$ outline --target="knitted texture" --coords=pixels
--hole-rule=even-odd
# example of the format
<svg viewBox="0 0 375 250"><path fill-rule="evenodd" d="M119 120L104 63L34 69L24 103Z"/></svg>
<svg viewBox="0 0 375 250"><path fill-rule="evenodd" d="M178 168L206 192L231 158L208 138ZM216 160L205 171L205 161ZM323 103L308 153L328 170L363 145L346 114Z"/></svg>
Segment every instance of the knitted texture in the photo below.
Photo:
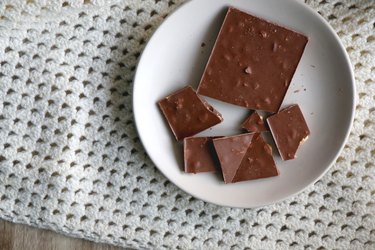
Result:
<svg viewBox="0 0 375 250"><path fill-rule="evenodd" d="M141 52L152 33L167 15L184 2L183 0L69 0L51 1L43 0L2 0L0 6L0 218L15 222L51 229L72 236L128 247L162 249L338 249L375 249L375 137L375 9L373 0L331 1L306 1L309 5L327 19L339 35L349 54L354 68L358 95L355 120L349 140L336 163L327 174L304 192L283 202L258 209L234 209L221 207L200 201L181 191L164 177L147 157L135 129L132 111L132 84L137 62Z"/></svg>

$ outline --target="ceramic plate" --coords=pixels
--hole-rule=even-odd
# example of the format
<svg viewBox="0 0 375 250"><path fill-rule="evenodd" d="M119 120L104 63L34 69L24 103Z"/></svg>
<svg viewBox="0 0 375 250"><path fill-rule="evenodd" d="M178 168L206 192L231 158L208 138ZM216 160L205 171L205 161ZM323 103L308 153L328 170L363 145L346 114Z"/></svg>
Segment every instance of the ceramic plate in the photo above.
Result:
<svg viewBox="0 0 375 250"><path fill-rule="evenodd" d="M332 28L314 11L301 2L290 0L281 1L277 0L192 0L183 5L164 22L153 35L143 53L138 66L134 84L133 102L136 125L142 142L149 156L163 174L170 180L183 190L198 198L213 203L226 206L247 208L261 206L282 200L301 191L319 179L335 161L344 145L349 133L353 120L355 101L355 89L352 69L346 52ZM294 160L283 162L277 152L273 152L280 171L280 176L271 178L225 185L220 175L211 173L199 174L187 174L183 172L183 161L182 144L176 142L156 103L169 94L187 84L197 87L228 7L232 6L270 21L302 33L310 38L282 106L299 103L311 131L309 139L300 149L297 154L298 158ZM249 113L248 110L208 98L204 98L224 116L224 122L198 135L231 135L239 133L238 126Z"/></svg>

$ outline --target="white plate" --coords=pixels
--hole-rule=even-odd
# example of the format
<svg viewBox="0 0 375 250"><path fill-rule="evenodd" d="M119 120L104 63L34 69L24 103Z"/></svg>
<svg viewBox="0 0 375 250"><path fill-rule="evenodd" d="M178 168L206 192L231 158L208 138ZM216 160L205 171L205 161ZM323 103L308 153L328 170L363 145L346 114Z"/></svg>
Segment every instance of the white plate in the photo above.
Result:
<svg viewBox="0 0 375 250"><path fill-rule="evenodd" d="M298 1L288 0L284 1L276 0L192 0L178 9L163 23L153 35L143 53L138 66L134 84L133 102L136 125L142 142L151 159L165 176L183 190L200 199L220 205L235 207L256 207L277 202L301 191L319 179L335 161L347 138L353 121L355 101L355 90L353 74L348 56L334 31L317 13ZM304 114L311 131L309 139L300 149L295 160L284 162L274 153L276 161L281 173L279 177L232 184L224 184L219 175L210 173L206 174L187 174L183 172L182 145L176 142L156 103L165 96L189 83L196 89L228 6L233 6L309 36L309 42L295 74L283 105L298 103ZM245 109L206 98L224 117L224 122L200 134L207 135L226 135L239 133L238 126L248 113ZM201 48L202 42L207 45Z"/></svg>

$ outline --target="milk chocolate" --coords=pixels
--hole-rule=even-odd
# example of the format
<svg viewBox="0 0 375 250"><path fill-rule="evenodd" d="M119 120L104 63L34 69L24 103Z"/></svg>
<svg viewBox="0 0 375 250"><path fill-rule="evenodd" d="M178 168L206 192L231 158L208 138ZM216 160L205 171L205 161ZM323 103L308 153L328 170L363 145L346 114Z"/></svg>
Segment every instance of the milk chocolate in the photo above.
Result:
<svg viewBox="0 0 375 250"><path fill-rule="evenodd" d="M279 175L279 172L274 161L272 154L272 150L271 146L266 143L258 132L253 137L252 141L244 156L232 181L233 183L238 182L258 179L271 177Z"/></svg>
<svg viewBox="0 0 375 250"><path fill-rule="evenodd" d="M278 111L286 93L308 40L305 36L246 13L234 8L229 8L199 85L198 94L204 95L210 97L229 103L252 109L267 111L273 113Z"/></svg>
<svg viewBox="0 0 375 250"><path fill-rule="evenodd" d="M279 152L283 160L288 160L296 158L296 153L299 147L302 143L308 139L310 132L303 115L298 105L292 105L282 110L278 113L268 118L267 121Z"/></svg>
<svg viewBox="0 0 375 250"><path fill-rule="evenodd" d="M241 124L241 127L249 132L263 132L268 131L268 130L265 125L263 119L258 113L259 112L255 111Z"/></svg>
<svg viewBox="0 0 375 250"><path fill-rule="evenodd" d="M218 112L204 100L198 96L194 90L189 86L177 91L158 102L159 106L168 122L171 129L177 140L181 140L185 138L196 134L221 122L223 119L220 113Z"/></svg>
<svg viewBox="0 0 375 250"><path fill-rule="evenodd" d="M189 137L184 139L184 168L185 172L190 173L215 172L218 165L217 157L213 146L212 139L219 137Z"/></svg>
<svg viewBox="0 0 375 250"><path fill-rule="evenodd" d="M217 155L219 159L222 171L223 177L225 183L231 183L242 160L250 144L254 134L244 134L240 135L219 138L213 140L214 145Z"/></svg>
<svg viewBox="0 0 375 250"><path fill-rule="evenodd" d="M278 171L272 156L272 149L263 139L260 135L260 133L248 133L250 134L236 135L238 136L225 137L213 140L216 152L219 158L225 183L231 183L243 181L270 177L279 175Z"/></svg>

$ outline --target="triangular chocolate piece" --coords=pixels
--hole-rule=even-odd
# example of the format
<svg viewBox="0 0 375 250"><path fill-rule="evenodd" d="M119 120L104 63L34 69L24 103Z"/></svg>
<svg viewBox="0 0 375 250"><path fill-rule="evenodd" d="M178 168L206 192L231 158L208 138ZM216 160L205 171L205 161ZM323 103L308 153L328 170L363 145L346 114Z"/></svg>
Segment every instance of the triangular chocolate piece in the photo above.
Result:
<svg viewBox="0 0 375 250"><path fill-rule="evenodd" d="M241 127L249 132L261 132L268 131L264 123L263 118L259 115L257 111L255 111L242 123Z"/></svg>
<svg viewBox="0 0 375 250"><path fill-rule="evenodd" d="M177 91L158 102L159 106L168 122L171 129L177 140L181 140L185 138L196 134L221 122L223 119L220 113L218 112L204 100L196 94L192 87L188 86Z"/></svg>
<svg viewBox="0 0 375 250"><path fill-rule="evenodd" d="M251 180L270 177L279 175L279 172L275 164L272 154L272 150L271 146L266 143L258 132L253 136L252 141L247 150L232 181L233 183L242 181Z"/></svg>
<svg viewBox="0 0 375 250"><path fill-rule="evenodd" d="M226 183L231 183L234 176L251 142L254 134L242 134L244 135L239 135L214 139L213 141L216 152L219 159L223 175L224 181Z"/></svg>

